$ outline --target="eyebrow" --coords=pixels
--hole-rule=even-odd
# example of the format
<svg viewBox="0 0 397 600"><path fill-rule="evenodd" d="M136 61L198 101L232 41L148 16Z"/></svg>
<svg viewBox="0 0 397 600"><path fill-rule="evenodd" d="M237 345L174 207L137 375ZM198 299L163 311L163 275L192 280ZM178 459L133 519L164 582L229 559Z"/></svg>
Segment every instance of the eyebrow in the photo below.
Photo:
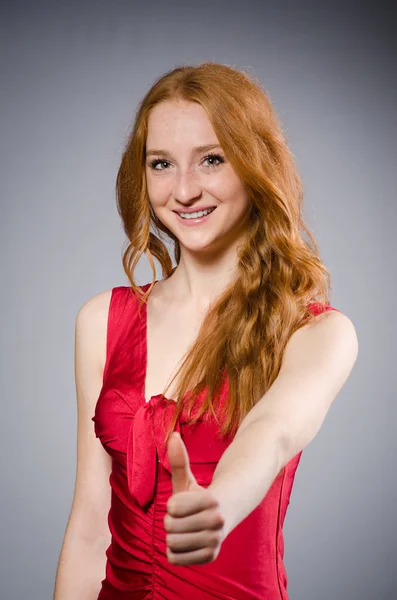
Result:
<svg viewBox="0 0 397 600"><path fill-rule="evenodd" d="M210 150L218 147L222 147L218 144L211 144L207 145L200 146L193 148L193 153L199 153L206 152ZM152 149L146 152L146 156L153 155L160 155L169 157L173 156L168 151L159 149Z"/></svg>

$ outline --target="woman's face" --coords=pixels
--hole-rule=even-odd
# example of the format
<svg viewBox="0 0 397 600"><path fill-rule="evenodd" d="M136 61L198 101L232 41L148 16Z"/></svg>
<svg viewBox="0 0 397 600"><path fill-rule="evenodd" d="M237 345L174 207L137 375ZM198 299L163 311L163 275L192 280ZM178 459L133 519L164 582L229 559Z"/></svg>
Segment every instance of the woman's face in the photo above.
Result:
<svg viewBox="0 0 397 600"><path fill-rule="evenodd" d="M149 116L145 167L149 199L156 217L178 238L181 245L194 252L207 251L218 251L229 247L239 240L246 231L249 208L249 201L245 187L226 158L204 109L197 103L182 101L164 101L154 108ZM199 223L179 217L175 211L198 210L203 207L217 207L212 213ZM208 149L198 148L209 145Z"/></svg>

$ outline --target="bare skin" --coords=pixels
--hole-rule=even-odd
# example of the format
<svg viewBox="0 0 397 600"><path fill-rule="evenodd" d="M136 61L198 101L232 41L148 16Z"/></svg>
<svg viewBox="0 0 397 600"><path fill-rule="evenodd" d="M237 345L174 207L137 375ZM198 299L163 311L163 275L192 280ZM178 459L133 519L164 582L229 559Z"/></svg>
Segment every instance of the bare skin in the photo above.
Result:
<svg viewBox="0 0 397 600"><path fill-rule="evenodd" d="M213 298L224 290L236 276L237 252L247 234L251 201L244 183L237 174L225 154L204 109L196 103L181 101L165 101L154 108L149 117L146 150L145 171L149 201L156 216L179 240L181 253L180 261L171 277L163 283L164 297L178 309L182 306L191 307L190 317L205 310ZM205 223L189 227L174 212L178 210L196 210L204 207L215 207L214 211ZM205 146L212 150L197 150Z"/></svg>
<svg viewBox="0 0 397 600"><path fill-rule="evenodd" d="M183 303L170 300L167 295L167 286L172 285L170 280L161 280L156 283L151 292L147 302L147 364L145 388L145 397L148 402L152 396L162 392L183 361L185 355L197 337L199 329L204 318L206 309L203 308L200 312ZM174 400L177 378L166 392L166 397Z"/></svg>
<svg viewBox="0 0 397 600"><path fill-rule="evenodd" d="M166 101L155 107L149 118L145 168L149 200L157 217L179 240L181 252L180 262L170 278L158 282L151 291L147 305L147 341L148 357L145 396L146 400L163 391L183 361L185 355L197 337L202 322L211 302L228 286L235 275L238 247L246 236L250 204L245 186L228 161L205 111L199 104L182 101ZM194 227L186 226L179 220L174 211L196 209L210 206L216 208L207 222ZM175 381L166 393L167 398L173 398L177 382ZM196 148L213 145L212 149L203 151Z"/></svg>
<svg viewBox="0 0 397 600"><path fill-rule="evenodd" d="M101 387L106 354L106 336L108 313L111 290L93 296L82 306L76 318L75 335L75 373L78 423L77 432L77 454L76 477L73 502L65 533L59 560L54 591L54 600L95 600L98 596L105 570L106 558L105 552L111 541L107 520L111 499L109 480L112 460L95 436L92 419Z"/></svg>

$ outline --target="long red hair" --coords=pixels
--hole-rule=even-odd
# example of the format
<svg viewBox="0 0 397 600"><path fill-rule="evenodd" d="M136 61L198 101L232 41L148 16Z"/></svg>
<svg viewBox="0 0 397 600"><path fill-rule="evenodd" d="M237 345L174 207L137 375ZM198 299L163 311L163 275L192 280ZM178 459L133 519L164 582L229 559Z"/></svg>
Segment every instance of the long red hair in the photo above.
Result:
<svg viewBox="0 0 397 600"><path fill-rule="evenodd" d="M246 73L222 64L207 62L194 66L180 66L161 76L149 90L139 105L134 123L123 153L116 184L117 205L129 243L123 254L123 265L133 292L140 297L139 309L153 287L144 292L134 282L134 270L141 256L145 254L153 270L153 284L156 278L155 257L161 265L163 277L168 278L176 268L162 239L162 232L172 240L176 265L180 260L180 246L177 238L156 217L149 202L145 174L145 153L149 115L155 106L166 100L182 100L199 103L206 111L226 158L246 186L251 202L249 231L244 245L239 248L236 278L208 309L196 340L163 394L179 374L175 410L166 437L166 444L183 409L188 411L191 424L211 413L218 419L216 408L223 374L228 376L228 398L221 420L221 435L234 435L245 416L271 386L279 372L285 347L292 333L315 317L307 307L312 302L329 304L328 291L331 285L329 272L320 259L317 243L302 218L302 183L279 121L267 93L258 81ZM191 417L195 399L205 388L204 400Z"/></svg>

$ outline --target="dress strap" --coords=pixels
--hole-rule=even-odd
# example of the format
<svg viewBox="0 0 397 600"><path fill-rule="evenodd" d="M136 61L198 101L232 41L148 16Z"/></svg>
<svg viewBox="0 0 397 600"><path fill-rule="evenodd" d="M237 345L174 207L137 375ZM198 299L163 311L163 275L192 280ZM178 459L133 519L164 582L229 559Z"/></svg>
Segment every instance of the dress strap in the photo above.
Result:
<svg viewBox="0 0 397 600"><path fill-rule="evenodd" d="M103 380L105 380L111 359L115 349L122 329L121 325L123 315L130 299L131 292L129 286L118 286L112 288L111 296L108 315L107 330L106 353L106 358L103 375Z"/></svg>
<svg viewBox="0 0 397 600"><path fill-rule="evenodd" d="M327 311L332 310L339 312L340 312L337 308L330 306L332 305L327 305L323 303L319 302L314 302L309 304L308 303L307 308L315 315L317 315Z"/></svg>

